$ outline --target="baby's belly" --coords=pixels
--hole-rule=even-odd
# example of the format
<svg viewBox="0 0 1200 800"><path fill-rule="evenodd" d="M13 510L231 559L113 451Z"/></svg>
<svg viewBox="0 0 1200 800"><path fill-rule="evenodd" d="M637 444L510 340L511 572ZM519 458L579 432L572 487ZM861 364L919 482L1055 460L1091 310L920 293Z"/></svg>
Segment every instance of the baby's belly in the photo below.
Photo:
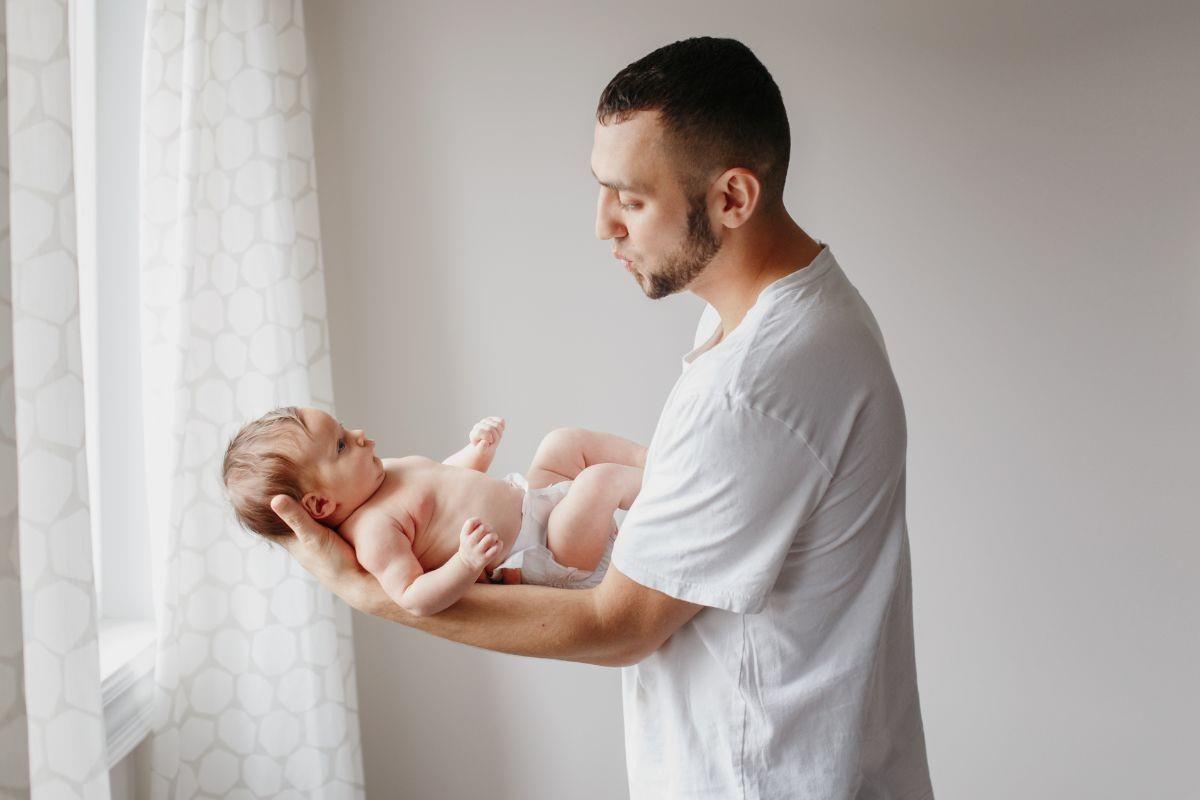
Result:
<svg viewBox="0 0 1200 800"><path fill-rule="evenodd" d="M448 497L439 506L424 533L429 537L429 546L422 552L419 541L414 543L423 568L427 570L435 569L444 564L458 551L461 531L466 520L473 517L483 520L501 540L501 549L488 565L487 570L495 568L506 558L521 529L524 490L500 479L489 479L486 485L471 486L470 491Z"/></svg>

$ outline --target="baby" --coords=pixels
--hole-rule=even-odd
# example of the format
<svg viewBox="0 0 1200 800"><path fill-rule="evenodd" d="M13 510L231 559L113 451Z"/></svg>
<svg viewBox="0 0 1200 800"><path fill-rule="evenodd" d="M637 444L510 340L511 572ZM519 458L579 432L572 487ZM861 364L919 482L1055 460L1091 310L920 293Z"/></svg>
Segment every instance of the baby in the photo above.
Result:
<svg viewBox="0 0 1200 800"><path fill-rule="evenodd" d="M615 534L615 515L629 508L640 489L647 448L618 436L579 429L557 429L543 439L527 472L500 479L486 475L506 426L503 418L487 417L471 428L467 445L441 463L421 456L380 459L362 430L348 430L326 413L312 408L281 407L244 426L229 443L223 465L224 484L238 519L247 528L270 539L292 534L269 506L272 496L283 493L297 499L314 519L334 529L354 548L357 558L401 607L418 616L432 615L454 604L474 581L500 580L504 569L520 568L523 582L575 588L594 587L604 575Z"/></svg>

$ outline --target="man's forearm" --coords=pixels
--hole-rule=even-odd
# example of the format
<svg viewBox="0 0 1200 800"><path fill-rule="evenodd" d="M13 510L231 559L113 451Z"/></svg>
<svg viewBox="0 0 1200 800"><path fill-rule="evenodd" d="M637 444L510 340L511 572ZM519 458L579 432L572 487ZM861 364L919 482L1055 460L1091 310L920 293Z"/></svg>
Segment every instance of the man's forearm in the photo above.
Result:
<svg viewBox="0 0 1200 800"><path fill-rule="evenodd" d="M482 648L517 655L575 661L605 666L618 666L630 663L629 640L607 625L595 602L595 590L570 590L528 585L504 586L475 584L452 607L432 616L416 617L394 603L371 609L371 613L433 634L439 637Z"/></svg>
<svg viewBox="0 0 1200 800"><path fill-rule="evenodd" d="M429 632L440 637L483 648L524 656L570 660L607 666L631 664L658 648L674 629L695 614L698 607L642 587L611 568L598 588L583 590L568 590L537 586L476 584L452 607L426 618L404 612L386 593L375 576L359 563L350 545L333 531L315 522L292 497L281 495L272 498L272 507L297 535L284 541L284 546L317 580L356 609ZM666 611L655 611L666 601L672 606Z"/></svg>

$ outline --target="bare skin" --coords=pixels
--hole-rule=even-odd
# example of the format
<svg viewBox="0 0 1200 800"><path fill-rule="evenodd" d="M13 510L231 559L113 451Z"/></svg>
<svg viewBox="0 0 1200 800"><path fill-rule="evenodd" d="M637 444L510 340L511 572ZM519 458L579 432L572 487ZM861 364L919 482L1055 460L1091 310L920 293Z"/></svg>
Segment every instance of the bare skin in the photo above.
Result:
<svg viewBox="0 0 1200 800"><path fill-rule="evenodd" d="M375 494L337 529L394 598L415 613L436 613L443 602L450 604L466 587L503 561L520 531L523 491L507 482L470 469L445 464L420 456L383 460L385 478Z"/></svg>
<svg viewBox="0 0 1200 800"><path fill-rule="evenodd" d="M574 481L566 496L551 513L548 523L547 546L560 564L588 571L596 567L613 533L612 510L630 508L640 490L646 458L646 447L616 436L574 428L565 428L554 431L543 439L525 476L532 489L547 486L566 480Z"/></svg>
<svg viewBox="0 0 1200 800"><path fill-rule="evenodd" d="M357 534L362 535L374 514L383 512L395 520L410 543L413 556L423 564L444 565L459 549L459 534L466 518L488 519L490 530L496 534L500 543L499 552L488 563L494 567L500 563L515 539L520 528L522 491L513 485L482 472L444 464L422 456L409 456L402 458L384 459L385 479L371 500L339 527L339 532L355 547Z"/></svg>
<svg viewBox="0 0 1200 800"><path fill-rule="evenodd" d="M501 652L614 666L635 663L654 651L703 608L638 584L611 566L597 588L579 591L527 586L471 586L455 606L433 617L419 618L405 612L358 563L351 548L289 498L280 496L271 505L297 536L285 546L316 579L355 608L456 641ZM600 186L595 225L596 237L612 242L613 253L645 292L649 279L687 241L689 200L682 177L663 141L665 129L656 111L640 111L620 123L596 124L591 167ZM704 197L704 211L722 246L705 270L685 288L712 304L721 316L723 336L735 329L762 289L776 279L808 265L822 248L793 221L780 201L769 208L762 204L762 185L752 170L731 168L710 177Z"/></svg>
<svg viewBox="0 0 1200 800"><path fill-rule="evenodd" d="M508 558L522 528L525 493L518 485L486 475L503 434L505 421L497 416L483 419L470 431L468 445L441 463L421 456L382 460L374 455L374 443L360 430L348 430L323 411L303 407L299 412L309 434L300 444L299 460L315 472L316 488L301 499L312 518L328 522L354 549L358 560L402 608L419 616L435 614L455 603L472 583L484 580ZM619 508L629 509L640 488L646 448L617 436L580 429L558 429L543 439L528 473L531 489L572 480L562 501L552 510L547 527L547 546L560 564L588 571L595 568L615 530L612 513ZM599 463L601 459L622 459L627 463Z"/></svg>

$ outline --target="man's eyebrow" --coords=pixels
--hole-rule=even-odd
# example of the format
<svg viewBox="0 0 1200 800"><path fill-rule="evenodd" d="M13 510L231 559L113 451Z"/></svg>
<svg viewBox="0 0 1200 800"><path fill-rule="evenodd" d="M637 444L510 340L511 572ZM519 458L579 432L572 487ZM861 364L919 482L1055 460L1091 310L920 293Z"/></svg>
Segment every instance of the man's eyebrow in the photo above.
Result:
<svg viewBox="0 0 1200 800"><path fill-rule="evenodd" d="M591 171L594 177L600 185L615 191L622 191L643 194L648 194L644 187L638 185L628 184L617 181L603 181L597 176L593 168Z"/></svg>

